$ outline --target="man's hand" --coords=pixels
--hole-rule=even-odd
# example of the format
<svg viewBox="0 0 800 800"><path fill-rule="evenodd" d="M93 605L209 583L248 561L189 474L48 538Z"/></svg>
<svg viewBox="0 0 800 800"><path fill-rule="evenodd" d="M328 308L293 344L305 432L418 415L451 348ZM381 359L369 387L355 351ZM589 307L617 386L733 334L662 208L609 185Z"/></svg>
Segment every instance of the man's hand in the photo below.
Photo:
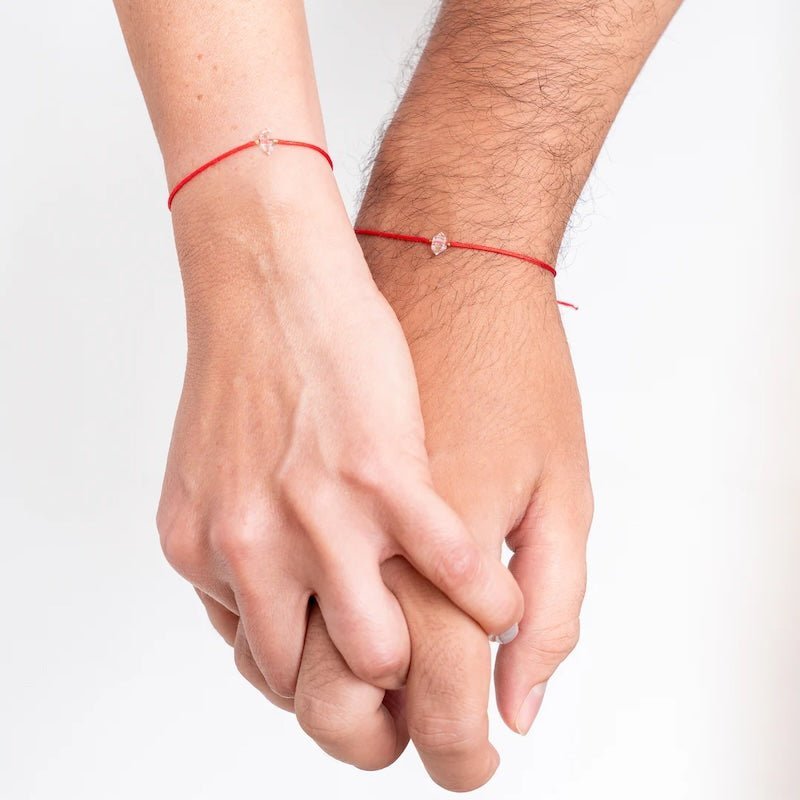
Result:
<svg viewBox="0 0 800 800"><path fill-rule="evenodd" d="M496 672L497 701L504 720L515 732L526 733L539 706L546 681L577 641L579 611L585 583L585 541L593 511L578 394L550 278L536 271L495 257L451 251L435 260L428 251L391 242L363 242L380 287L399 314L416 366L435 485L495 559L505 538L514 552L511 568L525 595L525 610L517 640L500 648ZM403 747L407 730L433 778L448 789L469 790L488 780L500 760L488 741L487 708L490 663L488 642L480 629L402 561L394 560L383 567L387 585L397 595L411 632L412 659L407 688L401 696L391 693L382 707L383 693L355 680L324 634L324 623L312 616L295 699L295 710L304 729L335 757L370 769L387 765Z"/></svg>
<svg viewBox="0 0 800 800"><path fill-rule="evenodd" d="M509 727L527 733L544 683L577 641L579 612L585 584L585 544L593 509L579 395L550 275L502 257L451 252L434 260L423 250L406 254L407 270L373 268L379 285L401 318L417 371L434 482L476 536L498 558L504 539L514 553L510 565L526 600L518 638L499 650L497 669L498 706ZM365 243L365 253L374 265L392 265L391 243Z"/></svg>
<svg viewBox="0 0 800 800"><path fill-rule="evenodd" d="M496 667L497 701L504 720L514 731L527 732L540 706L546 681L577 640L579 611L585 582L584 551L592 504L578 393L549 275L510 259L452 250L436 259L423 247L365 238L361 242L377 283L400 316L415 362L435 484L489 551L497 555L504 537L514 552L511 566L527 600L518 638L499 650ZM413 80L380 150L358 225L428 236L441 229L452 237L517 249L553 262L573 206L629 86L678 4L677 0L596 3L517 0L446 0ZM408 730L433 778L449 789L471 790L490 778L498 759L487 740L488 645L471 623L411 570L392 562L383 570L409 621L413 657L405 694L388 693L381 708L379 691L355 682L327 640L318 617L309 630L315 644L302 664L296 707L301 723L332 755L371 768L389 762L402 747Z"/></svg>

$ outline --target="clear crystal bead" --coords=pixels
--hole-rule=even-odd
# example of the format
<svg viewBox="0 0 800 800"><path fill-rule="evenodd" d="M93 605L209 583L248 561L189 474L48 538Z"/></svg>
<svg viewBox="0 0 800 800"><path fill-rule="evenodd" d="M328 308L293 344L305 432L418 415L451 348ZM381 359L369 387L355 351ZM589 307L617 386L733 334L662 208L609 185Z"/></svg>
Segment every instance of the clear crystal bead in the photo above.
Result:
<svg viewBox="0 0 800 800"><path fill-rule="evenodd" d="M434 255L437 256L443 253L448 247L448 240L446 234L443 232L439 232L431 239L431 249Z"/></svg>
<svg viewBox="0 0 800 800"><path fill-rule="evenodd" d="M255 140L259 148L268 156L272 154L274 148L277 143L277 139L273 137L269 129L263 129L257 136Z"/></svg>

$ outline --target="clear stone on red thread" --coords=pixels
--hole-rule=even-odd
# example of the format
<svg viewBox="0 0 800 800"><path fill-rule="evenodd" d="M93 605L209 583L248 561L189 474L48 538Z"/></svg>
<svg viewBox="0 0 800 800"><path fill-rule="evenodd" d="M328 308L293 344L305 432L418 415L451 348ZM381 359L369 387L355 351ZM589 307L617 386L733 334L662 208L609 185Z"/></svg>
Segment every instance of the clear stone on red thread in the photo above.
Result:
<svg viewBox="0 0 800 800"><path fill-rule="evenodd" d="M438 232L431 240L431 249L434 255L437 256L445 252L449 245L447 237L444 232Z"/></svg>
<svg viewBox="0 0 800 800"><path fill-rule="evenodd" d="M278 140L273 137L269 129L264 129L259 133L255 139L255 141L259 148L267 155L271 155Z"/></svg>

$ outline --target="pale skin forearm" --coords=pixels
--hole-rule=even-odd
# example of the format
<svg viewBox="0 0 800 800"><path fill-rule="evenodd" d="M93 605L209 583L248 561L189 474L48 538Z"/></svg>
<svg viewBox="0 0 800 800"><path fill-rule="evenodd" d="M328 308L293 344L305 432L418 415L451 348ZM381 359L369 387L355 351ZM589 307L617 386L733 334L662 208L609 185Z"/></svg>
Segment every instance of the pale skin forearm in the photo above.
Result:
<svg viewBox="0 0 800 800"><path fill-rule="evenodd" d="M326 145L302 0L264 0L254 3L171 0L167 2L114 1L132 62L144 96L163 157L168 188L193 169L223 151L253 138L262 128L271 127L272 135ZM305 220L313 220L321 238L349 247L349 221L330 168L317 154L302 150L279 152L267 160L257 149L241 153L191 183L177 197L171 211L186 296L190 352L198 341L214 333L221 320L230 320L233 311L250 315L252 306L250 298L263 290L265 259L280 265L293 237L303 235Z"/></svg>
<svg viewBox="0 0 800 800"><path fill-rule="evenodd" d="M199 163L248 138L270 123L285 137L306 140L324 146L325 139L302 0L262 0L256 3L229 3L206 0L171 0L167 2L136 2L132 0L115 0L117 12L162 152L170 186Z"/></svg>

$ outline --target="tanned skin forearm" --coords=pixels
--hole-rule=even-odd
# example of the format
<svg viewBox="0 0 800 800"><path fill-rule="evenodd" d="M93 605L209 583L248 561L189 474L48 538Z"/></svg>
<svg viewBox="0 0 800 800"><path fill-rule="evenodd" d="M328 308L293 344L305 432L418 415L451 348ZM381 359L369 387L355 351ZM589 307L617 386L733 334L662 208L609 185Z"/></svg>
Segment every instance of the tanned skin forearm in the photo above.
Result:
<svg viewBox="0 0 800 800"><path fill-rule="evenodd" d="M511 729L523 734L531 728L554 670L576 645L586 576L585 549L593 508L580 400L569 351L556 304L552 275L522 262L491 254L451 250L435 259L426 247L364 236L361 243L376 282L400 318L414 361L434 482L482 545L497 554L504 540L514 553L509 566L523 592L525 607L517 638L498 650L494 683L500 714ZM431 236L441 230L452 238L512 248L554 263L571 213L609 129L635 77L677 7L679 0L445 0L412 82L380 149L358 220L359 226ZM414 652L402 712L412 739L432 778L450 790L471 790L487 781L498 765L486 735L485 701L489 683L488 658L446 603L428 602L421 615L411 601L405 603ZM406 575L390 587L397 593L424 590L417 575ZM346 741L334 752L351 761L358 746ZM377 741L361 735L367 750Z"/></svg>
<svg viewBox="0 0 800 800"><path fill-rule="evenodd" d="M641 67L680 3L676 0L445 0L410 86L385 137L373 171L358 224L432 235L441 229L454 237L515 248L552 262L556 258L567 222L610 126ZM364 241L366 248L384 250L387 245ZM379 283L388 277L379 265L375 271Z"/></svg>

